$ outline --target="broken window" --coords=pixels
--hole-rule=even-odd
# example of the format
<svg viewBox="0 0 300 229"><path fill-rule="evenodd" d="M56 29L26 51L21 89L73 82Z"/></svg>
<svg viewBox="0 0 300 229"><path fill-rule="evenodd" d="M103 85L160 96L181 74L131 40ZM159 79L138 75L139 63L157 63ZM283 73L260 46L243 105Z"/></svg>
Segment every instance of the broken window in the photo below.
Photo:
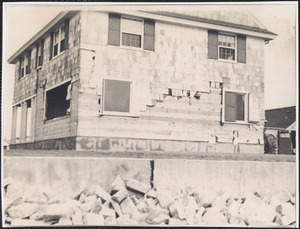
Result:
<svg viewBox="0 0 300 229"><path fill-rule="evenodd" d="M229 122L246 122L247 120L247 110L248 104L247 99L248 101L248 95L247 93L233 92L229 91L225 91L225 100L224 106L225 108L224 121Z"/></svg>
<svg viewBox="0 0 300 229"><path fill-rule="evenodd" d="M68 114L69 113L70 101L70 96L68 100L67 94L68 96L68 90L70 94L70 86L69 88L70 83L68 82L50 90L46 91L46 109L45 116L46 120L50 120L55 118L64 116Z"/></svg>
<svg viewBox="0 0 300 229"><path fill-rule="evenodd" d="M103 112L121 112L125 113L126 112L130 112L131 89L131 82L129 81L125 81L115 80L106 79L104 80L103 97Z"/></svg>

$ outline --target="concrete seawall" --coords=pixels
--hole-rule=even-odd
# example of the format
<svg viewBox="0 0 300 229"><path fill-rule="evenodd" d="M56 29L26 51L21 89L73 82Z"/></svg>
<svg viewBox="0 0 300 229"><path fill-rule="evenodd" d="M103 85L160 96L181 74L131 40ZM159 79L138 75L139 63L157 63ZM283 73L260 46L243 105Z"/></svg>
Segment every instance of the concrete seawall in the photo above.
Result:
<svg viewBox="0 0 300 229"><path fill-rule="evenodd" d="M153 182L155 187L175 186L180 187L192 186L211 193L215 193L228 191L238 195L251 191L261 192L263 194L269 194L286 189L292 193L295 193L296 185L296 164L289 162L267 162L245 161L223 161L201 160L190 160L154 159L154 169L151 171L150 159L101 158L63 157L6 157L4 159L4 177L11 177L25 184L32 185L36 184L49 186L56 190L65 187L69 187L74 190L84 186L96 183L107 189L117 174L121 173L125 174L132 169L139 172L139 178L145 182L150 182L152 171L154 176Z"/></svg>

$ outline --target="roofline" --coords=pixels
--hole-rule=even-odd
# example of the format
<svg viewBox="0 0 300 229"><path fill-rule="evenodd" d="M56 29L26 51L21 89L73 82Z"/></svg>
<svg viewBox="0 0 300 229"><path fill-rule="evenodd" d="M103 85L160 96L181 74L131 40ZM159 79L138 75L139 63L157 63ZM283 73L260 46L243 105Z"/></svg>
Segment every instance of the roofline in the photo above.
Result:
<svg viewBox="0 0 300 229"><path fill-rule="evenodd" d="M295 108L296 110L296 106L294 105L295 106L282 107L278 108L266 109L265 112L270 111L278 110L282 110L291 108Z"/></svg>
<svg viewBox="0 0 300 229"><path fill-rule="evenodd" d="M269 31L267 29L263 28L256 27L252 26L243 25L235 23L222 21L218 20L205 18L196 16L180 14L179 13L160 11L152 11L154 12L148 11L140 11L142 12L154 14L158 15L172 17L187 20L215 25L224 26L229 27L242 29L251 31L255 32L259 32L270 35L274 35L277 36L277 34ZM257 24L259 24L262 26L263 26L258 20L257 18L252 15L251 15Z"/></svg>
<svg viewBox="0 0 300 229"><path fill-rule="evenodd" d="M104 12L109 12L128 15L135 16L161 21L188 26L215 30L224 31L251 36L258 37L266 40L267 41L274 39L277 35L277 34L270 32L270 31L258 28L231 23L214 20L203 18L186 15L183 15L185 18L180 18L179 15L182 17L182 14L175 14L173 16L169 15L169 16L164 15L159 11L148 12L144 11L119 11L101 11ZM70 15L71 15L76 13L80 11L65 11L60 13L35 35L28 41L7 60L10 64L14 64L17 62L17 58L29 48L33 44L42 37L54 26L60 21ZM163 14L169 14L168 13Z"/></svg>
<svg viewBox="0 0 300 229"><path fill-rule="evenodd" d="M47 33L53 27L59 22L63 19L80 11L64 11L62 12L61 12L54 18L44 27L29 40L20 48L7 60L10 64L14 64L17 62L17 58L24 52L33 44Z"/></svg>

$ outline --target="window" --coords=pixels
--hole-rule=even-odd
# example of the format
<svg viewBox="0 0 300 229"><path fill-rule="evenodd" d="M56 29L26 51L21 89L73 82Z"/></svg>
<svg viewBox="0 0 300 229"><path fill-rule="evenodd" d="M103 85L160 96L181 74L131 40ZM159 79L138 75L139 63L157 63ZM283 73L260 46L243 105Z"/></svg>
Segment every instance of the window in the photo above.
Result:
<svg viewBox="0 0 300 229"><path fill-rule="evenodd" d="M130 105L131 97L131 86L132 82L128 81L106 79L104 80L103 89L103 113L130 113L131 111L131 103Z"/></svg>
<svg viewBox="0 0 300 229"><path fill-rule="evenodd" d="M43 65L43 61L44 45L44 40L42 40L36 47L36 67L39 67Z"/></svg>
<svg viewBox="0 0 300 229"><path fill-rule="evenodd" d="M25 63L25 59L26 58L22 57L20 59L20 72L19 79L23 77L24 77L25 71L25 67L24 69Z"/></svg>
<svg viewBox="0 0 300 229"><path fill-rule="evenodd" d="M20 79L26 75L31 73L31 51L28 51L27 54L19 59L19 65L20 63L19 70L19 79Z"/></svg>
<svg viewBox="0 0 300 229"><path fill-rule="evenodd" d="M29 74L30 74L31 70L31 51L29 51L26 56L25 61L25 66L26 64L25 69L26 75Z"/></svg>
<svg viewBox="0 0 300 229"><path fill-rule="evenodd" d="M50 48L50 60L51 58L56 56L60 53L64 51L68 48L68 43L69 25L69 20L66 20L65 23L58 28L53 32L51 33Z"/></svg>
<svg viewBox="0 0 300 229"><path fill-rule="evenodd" d="M224 109L223 116L223 121L228 122L244 123L248 122L248 93L244 92L225 91L223 96L223 111Z"/></svg>
<svg viewBox="0 0 300 229"><path fill-rule="evenodd" d="M18 142L20 141L21 131L21 123L22 113L22 109L21 104L17 104L19 105L16 105L16 113L17 111L16 118L16 141Z"/></svg>
<svg viewBox="0 0 300 229"><path fill-rule="evenodd" d="M25 137L26 141L30 140L31 136L32 124L32 120L31 103L31 99L26 101L26 126Z"/></svg>
<svg viewBox="0 0 300 229"><path fill-rule="evenodd" d="M108 45L124 46L128 46L138 48L142 48L146 50L154 51L154 41L155 25L154 21L148 20L137 19L127 18L123 18L119 15L113 14L109 14L109 18Z"/></svg>
<svg viewBox="0 0 300 229"><path fill-rule="evenodd" d="M68 82L47 91L46 92L46 101L45 114L45 118L46 120L50 120L55 118L64 116L68 114L70 103L69 93L70 93L69 87L70 83Z"/></svg>
<svg viewBox="0 0 300 229"><path fill-rule="evenodd" d="M222 34L218 34L218 50L219 54L218 58L221 59L229 60L234 61L236 60L236 37L234 36Z"/></svg>
<svg viewBox="0 0 300 229"><path fill-rule="evenodd" d="M231 35L223 33L219 33L218 31L208 31L208 58L213 59L226 60L234 62L246 63L246 37L242 35Z"/></svg>

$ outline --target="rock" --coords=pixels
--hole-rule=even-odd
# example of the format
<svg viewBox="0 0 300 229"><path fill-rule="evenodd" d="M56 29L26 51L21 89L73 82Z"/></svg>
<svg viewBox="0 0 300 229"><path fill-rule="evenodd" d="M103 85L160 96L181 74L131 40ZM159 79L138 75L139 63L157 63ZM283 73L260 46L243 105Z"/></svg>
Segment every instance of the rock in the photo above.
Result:
<svg viewBox="0 0 300 229"><path fill-rule="evenodd" d="M168 225L176 226L181 225L187 225L187 222L184 220L182 220L174 218L170 218L169 221Z"/></svg>
<svg viewBox="0 0 300 229"><path fill-rule="evenodd" d="M241 216L239 215L235 215L231 217L230 216L229 223L232 225L239 225L243 224L244 226L244 222Z"/></svg>
<svg viewBox="0 0 300 229"><path fill-rule="evenodd" d="M71 215L72 224L75 225L83 225L83 218L82 213L80 209L77 208L73 211L75 212Z"/></svg>
<svg viewBox="0 0 300 229"><path fill-rule="evenodd" d="M104 221L104 225L116 225L117 224L116 217L114 216L108 216L110 217L105 217Z"/></svg>
<svg viewBox="0 0 300 229"><path fill-rule="evenodd" d="M281 203L282 209L282 215L286 215L293 216L295 219L295 213L296 215L295 211L295 207L296 209L295 205L293 205L290 203L283 203L282 205Z"/></svg>
<svg viewBox="0 0 300 229"><path fill-rule="evenodd" d="M154 190L152 189L148 191L145 195L146 197L157 198L157 192Z"/></svg>
<svg viewBox="0 0 300 229"><path fill-rule="evenodd" d="M98 185L96 188L95 193L96 195L105 201L110 201L111 199L111 195L107 192L100 186Z"/></svg>
<svg viewBox="0 0 300 229"><path fill-rule="evenodd" d="M149 213L148 214L146 221L149 224L159 224L165 222L169 219L169 211L160 207L159 205L156 205L152 208L151 208Z"/></svg>
<svg viewBox="0 0 300 229"><path fill-rule="evenodd" d="M138 210L139 211L143 213L148 213L149 211L148 205L146 201L146 199L144 199L137 204L139 205L136 205L136 206ZM154 206L153 204L152 208Z"/></svg>
<svg viewBox="0 0 300 229"><path fill-rule="evenodd" d="M15 182L7 186L6 192L4 200L4 210L6 213L6 210L12 206L13 206L19 203L22 197L23 193L23 187L20 182Z"/></svg>
<svg viewBox="0 0 300 229"><path fill-rule="evenodd" d="M103 206L99 214L103 215L105 217L115 217L116 214L114 210L110 208Z"/></svg>
<svg viewBox="0 0 300 229"><path fill-rule="evenodd" d="M294 204L295 204L295 196L292 196L290 200L291 203Z"/></svg>
<svg viewBox="0 0 300 229"><path fill-rule="evenodd" d="M72 225L72 220L68 217L63 217L59 219L58 225Z"/></svg>
<svg viewBox="0 0 300 229"><path fill-rule="evenodd" d="M125 183L124 182L120 176L121 175L117 175L114 181L113 181L111 185L112 185L112 186L111 190L117 192L123 189L126 189Z"/></svg>
<svg viewBox="0 0 300 229"><path fill-rule="evenodd" d="M157 198L161 207L166 209L174 203L174 200L168 191L164 190L162 190L157 192Z"/></svg>
<svg viewBox="0 0 300 229"><path fill-rule="evenodd" d="M101 198L98 198L91 206L91 212L94 213L98 214L101 210L102 208L102 204L103 206Z"/></svg>
<svg viewBox="0 0 300 229"><path fill-rule="evenodd" d="M196 213L194 217L193 224L194 224L198 225L203 223L202 215L203 217L203 215L206 211L204 207L200 207Z"/></svg>
<svg viewBox="0 0 300 229"><path fill-rule="evenodd" d="M95 205L95 203L91 202L87 202L85 203L81 203L80 206L79 206L82 211L83 215L88 212L90 212Z"/></svg>
<svg viewBox="0 0 300 229"><path fill-rule="evenodd" d="M45 203L49 201L50 197L51 196L46 195L42 187L37 186L33 186L28 189L30 190L25 191L22 197L22 201L32 203Z"/></svg>
<svg viewBox="0 0 300 229"><path fill-rule="evenodd" d="M233 200L231 204L228 208L228 213L230 213L232 215L237 215L239 214L239 210L241 206L241 203L239 201Z"/></svg>
<svg viewBox="0 0 300 229"><path fill-rule="evenodd" d="M63 193L60 192L55 194L49 199L48 204L63 204L69 199L71 199Z"/></svg>
<svg viewBox="0 0 300 229"><path fill-rule="evenodd" d="M118 203L119 203L125 199L128 195L128 191L124 188L120 190L113 195L112 198L114 200Z"/></svg>
<svg viewBox="0 0 300 229"><path fill-rule="evenodd" d="M87 189L87 187L81 187L77 189L73 192L73 197L71 198L78 200L79 200L79 199L83 192L84 193Z"/></svg>
<svg viewBox="0 0 300 229"><path fill-rule="evenodd" d="M274 220L277 214L273 207L269 205L262 203L260 203L260 204L256 206L253 212L249 212L249 214L247 217L243 217L244 220L251 226L269 226Z"/></svg>
<svg viewBox="0 0 300 229"><path fill-rule="evenodd" d="M94 195L90 195L85 198L84 201L86 203L92 202L93 203L97 201L97 195L93 194Z"/></svg>
<svg viewBox="0 0 300 229"><path fill-rule="evenodd" d="M117 214L118 216L122 216L123 214L119 204L115 201L113 200L110 201L113 208Z"/></svg>
<svg viewBox="0 0 300 229"><path fill-rule="evenodd" d="M228 223L226 218L221 211L220 208L216 207L210 207L209 209L208 207L206 213L202 216L203 220L203 223L209 225L226 225Z"/></svg>
<svg viewBox="0 0 300 229"><path fill-rule="evenodd" d="M127 188L137 192L142 193L144 194L148 192L151 188L150 184L146 184L144 183L131 178L128 178L126 184Z"/></svg>
<svg viewBox="0 0 300 229"><path fill-rule="evenodd" d="M290 225L294 223L295 223L296 219L295 220L295 216L285 215L281 217L281 219L282 225L286 225L284 226Z"/></svg>
<svg viewBox="0 0 300 229"><path fill-rule="evenodd" d="M146 198L146 201L148 208L152 208L154 206L158 203L158 200L156 199L150 198Z"/></svg>
<svg viewBox="0 0 300 229"><path fill-rule="evenodd" d="M136 220L130 219L128 215L123 215L119 217L118 217L116 221L118 225L126 226L127 225L137 225L139 224Z"/></svg>
<svg viewBox="0 0 300 229"><path fill-rule="evenodd" d="M250 217L255 215L258 209L258 206L260 206L261 202L260 203L261 199L260 198L252 194L248 194L246 198L244 203L241 206L239 210L240 215L245 219L247 220Z"/></svg>
<svg viewBox="0 0 300 229"><path fill-rule="evenodd" d="M7 210L8 215L13 219L20 218L25 218L30 216L34 213L38 211L39 207L39 205L38 204L28 203L25 203L15 206L12 207Z"/></svg>
<svg viewBox="0 0 300 229"><path fill-rule="evenodd" d="M70 217L73 213L75 208L72 202L72 204L65 203L67 204L54 204L46 205L42 211L42 219L44 219L46 221L57 221L62 217Z"/></svg>
<svg viewBox="0 0 300 229"><path fill-rule="evenodd" d="M138 211L136 207L131 199L127 197L127 198L123 200L120 204L121 209L123 214L125 215L129 215L130 218L134 212L137 211Z"/></svg>
<svg viewBox="0 0 300 229"><path fill-rule="evenodd" d="M194 216L196 213L196 212L199 208L196 202L194 197L192 196L188 196L187 198L188 202L185 213L187 219L188 218L191 216L194 217Z"/></svg>
<svg viewBox="0 0 300 229"><path fill-rule="evenodd" d="M194 194L194 197L198 206L201 207L201 206L207 208L207 207L211 207L214 200L214 198L210 197L212 196L205 193L203 191L200 193L198 192Z"/></svg>
<svg viewBox="0 0 300 229"><path fill-rule="evenodd" d="M137 204L141 201L137 198L136 197L136 196L131 196L131 199L135 205L139 205Z"/></svg>
<svg viewBox="0 0 300 229"><path fill-rule="evenodd" d="M279 205L281 205L281 201L277 195L273 195L272 197L271 195L270 202L269 204L274 208L275 208Z"/></svg>
<svg viewBox="0 0 300 229"><path fill-rule="evenodd" d="M279 225L283 225L281 219L282 216L279 214L278 214L275 216L274 223L277 223Z"/></svg>
<svg viewBox="0 0 300 229"><path fill-rule="evenodd" d="M292 195L286 190L285 190L281 192L276 195L281 202L282 203L288 202L292 197Z"/></svg>
<svg viewBox="0 0 300 229"><path fill-rule="evenodd" d="M213 202L210 204L214 207L216 206L219 207L224 207L226 205L226 201L230 199L231 196L230 195L228 192L226 192L222 194L217 196Z"/></svg>
<svg viewBox="0 0 300 229"><path fill-rule="evenodd" d="M98 186L97 184L94 184L90 185L85 189L83 193L86 195L84 196L87 196L94 195Z"/></svg>
<svg viewBox="0 0 300 229"><path fill-rule="evenodd" d="M146 213L142 213L138 211L135 211L132 215L131 219L132 218L134 220L135 220L140 224L145 224L146 222L146 221L148 214Z"/></svg>
<svg viewBox="0 0 300 229"><path fill-rule="evenodd" d="M18 218L11 221L11 226L49 226L49 224L42 221L38 221L27 219L22 219Z"/></svg>
<svg viewBox="0 0 300 229"><path fill-rule="evenodd" d="M84 224L87 225L96 225L94 226L104 225L104 217L102 215L93 213L86 213L83 217Z"/></svg>
<svg viewBox="0 0 300 229"><path fill-rule="evenodd" d="M3 179L3 187L6 188L6 186L7 186L14 183L15 182L13 178L9 177L7 177Z"/></svg>
<svg viewBox="0 0 300 229"><path fill-rule="evenodd" d="M79 198L79 202L82 203L84 203L86 198L88 197L83 193L82 193Z"/></svg>
<svg viewBox="0 0 300 229"><path fill-rule="evenodd" d="M169 210L173 218L181 219L181 220L185 219L185 209L183 205L180 201L176 200L169 208Z"/></svg>

